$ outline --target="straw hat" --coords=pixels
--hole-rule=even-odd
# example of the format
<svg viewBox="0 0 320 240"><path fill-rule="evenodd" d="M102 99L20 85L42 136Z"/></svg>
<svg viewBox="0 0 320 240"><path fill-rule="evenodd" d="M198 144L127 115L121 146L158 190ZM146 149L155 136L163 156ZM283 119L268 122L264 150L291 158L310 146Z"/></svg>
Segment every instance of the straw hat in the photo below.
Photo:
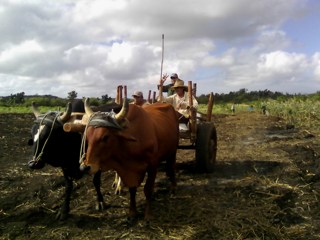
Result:
<svg viewBox="0 0 320 240"><path fill-rule="evenodd" d="M175 81L174 85L171 87L174 89L178 88L182 88L187 91L188 89L188 87L184 85L184 81L179 79L176 81Z"/></svg>

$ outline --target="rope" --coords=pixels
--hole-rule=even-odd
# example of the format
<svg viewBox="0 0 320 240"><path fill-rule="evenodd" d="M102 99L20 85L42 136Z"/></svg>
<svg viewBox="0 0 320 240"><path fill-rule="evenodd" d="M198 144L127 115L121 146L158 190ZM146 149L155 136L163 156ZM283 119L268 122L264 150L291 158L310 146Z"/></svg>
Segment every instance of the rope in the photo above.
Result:
<svg viewBox="0 0 320 240"><path fill-rule="evenodd" d="M89 124L93 118L94 117L99 114L106 114L110 116L114 117L115 113L114 114L113 108L111 112L95 112L91 115L90 116L86 124L86 126L83 134L82 139L80 150L79 158L79 162L81 165L86 157L86 135L87 129L89 125Z"/></svg>
<svg viewBox="0 0 320 240"><path fill-rule="evenodd" d="M42 148L40 153L39 153L38 157L36 157L39 149L40 129L40 127L43 123L45 119L48 115L52 113L53 112L49 112L45 114L41 121L39 125L39 139L38 139L35 153L33 157L33 161L38 162L41 158L43 154L44 150L45 147L50 137L54 127L54 125L56 121L61 113L62 112L58 112L53 121L51 127L49 134Z"/></svg>
<svg viewBox="0 0 320 240"><path fill-rule="evenodd" d="M80 150L80 152L79 156L80 156L79 162L81 165L86 157L86 135L87 129L89 125L89 124L92 119L96 114L97 113L93 113L89 118L86 124L86 126L83 134L82 139Z"/></svg>

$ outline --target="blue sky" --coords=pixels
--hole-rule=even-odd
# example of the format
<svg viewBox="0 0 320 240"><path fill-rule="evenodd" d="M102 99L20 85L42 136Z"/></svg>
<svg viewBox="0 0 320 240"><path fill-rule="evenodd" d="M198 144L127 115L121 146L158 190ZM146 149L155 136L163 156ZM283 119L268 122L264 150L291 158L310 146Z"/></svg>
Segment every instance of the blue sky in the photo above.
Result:
<svg viewBox="0 0 320 240"><path fill-rule="evenodd" d="M314 0L309 2L307 6L309 11L305 15L300 18L296 19L290 19L284 24L283 28L287 33L293 41L293 45L289 50L293 51L303 52L311 56L316 52L319 52L319 47L320 47L319 43L317 39L320 33L320 29L318 25L320 18L320 1Z"/></svg>
<svg viewBox="0 0 320 240"><path fill-rule="evenodd" d="M0 91L0 97L24 91L26 95L39 94L49 94L66 98L69 91L76 91L79 97L100 97L106 94L115 97L117 85L127 85L129 95L137 90L143 91L146 97L149 90L155 91L160 76L161 54L161 34L165 35L163 73L169 74L176 72L185 82L190 81L197 83L198 94L217 93L226 93L244 88L250 91L266 90L294 93L313 93L320 90L320 56L319 43L320 1L312 0L166 0L159 1L147 0L90 0L63 0L57 1L27 0L1 0L0 5Z"/></svg>

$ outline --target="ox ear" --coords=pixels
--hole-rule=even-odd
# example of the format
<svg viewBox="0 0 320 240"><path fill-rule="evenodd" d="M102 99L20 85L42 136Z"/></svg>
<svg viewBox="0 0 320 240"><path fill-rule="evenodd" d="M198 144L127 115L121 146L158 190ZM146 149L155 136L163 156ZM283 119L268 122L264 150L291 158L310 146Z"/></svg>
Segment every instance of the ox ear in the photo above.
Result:
<svg viewBox="0 0 320 240"><path fill-rule="evenodd" d="M117 133L117 137L118 136L128 141L137 141L137 140L133 135L122 132L124 131L120 131Z"/></svg>

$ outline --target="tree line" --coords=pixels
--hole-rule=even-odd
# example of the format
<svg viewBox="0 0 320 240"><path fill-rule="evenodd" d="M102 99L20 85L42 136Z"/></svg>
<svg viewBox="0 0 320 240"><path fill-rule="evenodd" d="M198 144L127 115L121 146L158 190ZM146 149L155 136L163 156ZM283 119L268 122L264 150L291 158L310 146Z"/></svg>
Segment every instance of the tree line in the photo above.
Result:
<svg viewBox="0 0 320 240"><path fill-rule="evenodd" d="M271 99L281 101L285 101L291 98L297 98L302 100L311 99L318 101L320 100L320 91L313 94L296 94L282 93L277 91L273 92L269 90L249 91L244 88L237 91L231 91L228 93L214 93L214 103L217 104L236 103L236 104L256 102L257 101L263 101ZM49 95L27 95L23 92L9 95L11 96L0 97L0 106L14 106L18 105L25 106L31 106L32 102L36 102L39 106L59 106L63 107L70 101L77 99L78 95L76 91L72 91L68 93L66 98L60 98L55 96ZM90 103L96 106L110 102L115 100L106 94L98 98L90 98ZM209 94L202 94L196 97L200 104L208 104Z"/></svg>
<svg viewBox="0 0 320 240"><path fill-rule="evenodd" d="M320 91L313 94L294 94L284 93L276 91L275 92L268 90L250 91L250 93L247 89L243 88L239 90L232 92L232 91L226 94L222 93L221 94L217 93L214 94L214 104L236 103L234 104L250 103L259 101L274 100L281 101L285 101L292 98L297 98L303 100L309 99L320 100ZM200 104L206 104L209 98L209 94L203 94L197 97L197 99Z"/></svg>
<svg viewBox="0 0 320 240"><path fill-rule="evenodd" d="M69 92L66 98L62 98L50 95L25 95L25 93L24 92L20 92L15 94L11 94L10 96L0 97L0 106L31 106L32 102L36 102L38 106L44 106L57 107L55 106L65 107L67 103L67 102L71 102L76 99L78 99L78 94L76 91L72 91L70 92ZM109 94L104 94L106 95L103 95L99 98L90 98L90 104L94 106L96 106L107 103L112 101L112 98L107 95Z"/></svg>

